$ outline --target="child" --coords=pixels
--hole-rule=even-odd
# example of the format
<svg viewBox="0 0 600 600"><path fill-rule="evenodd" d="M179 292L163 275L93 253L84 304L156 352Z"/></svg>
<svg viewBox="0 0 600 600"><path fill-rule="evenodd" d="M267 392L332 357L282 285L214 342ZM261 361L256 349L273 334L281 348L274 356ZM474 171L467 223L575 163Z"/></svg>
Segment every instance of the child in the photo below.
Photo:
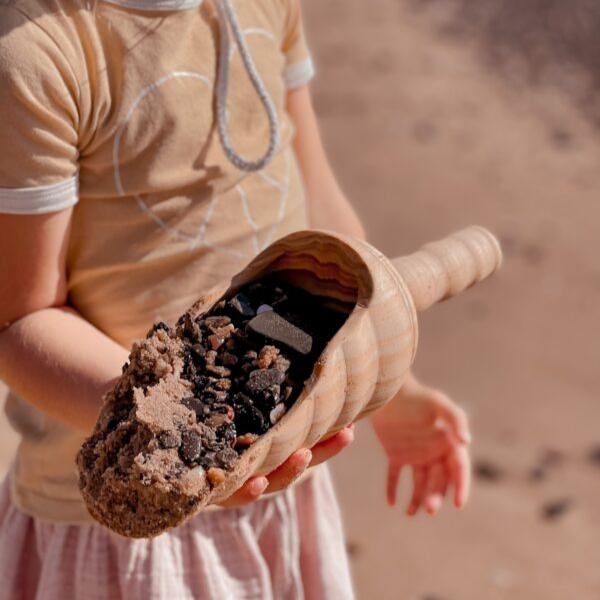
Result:
<svg viewBox="0 0 600 600"><path fill-rule="evenodd" d="M242 268L250 258L276 238L309 225L363 237L363 229L336 182L324 154L307 85L314 72L303 34L298 0L236 0L165 0L100 0L91 8L75 0L11 0L0 5L0 377L12 390L5 410L22 441L0 499L0 599L156 598L351 598L352 592L339 514L326 466L320 466L292 485L307 468L324 462L353 441L352 427L311 449L300 450L268 477L254 477L221 507L205 511L175 530L148 541L120 538L91 521L78 492L74 456L96 420L102 397L119 375L131 343L159 319L174 321L205 289ZM388 500L392 505L401 466L412 466L414 489L408 513L437 511L449 486L455 487L455 505L464 505L468 486L468 429L464 413L443 395L410 379L396 399L373 417L373 425L389 459Z"/></svg>

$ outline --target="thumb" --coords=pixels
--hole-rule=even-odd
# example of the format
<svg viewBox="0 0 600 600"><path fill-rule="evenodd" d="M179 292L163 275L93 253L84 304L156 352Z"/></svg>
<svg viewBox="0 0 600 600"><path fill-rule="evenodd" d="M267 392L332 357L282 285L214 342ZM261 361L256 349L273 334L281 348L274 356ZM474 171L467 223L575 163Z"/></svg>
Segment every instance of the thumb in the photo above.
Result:
<svg viewBox="0 0 600 600"><path fill-rule="evenodd" d="M472 439L470 433L467 414L464 409L459 406L444 394L440 394L438 398L438 417L444 420L458 440L465 444L470 444Z"/></svg>
<svg viewBox="0 0 600 600"><path fill-rule="evenodd" d="M395 506L396 502L397 494L397 487L401 470L403 465L390 462L388 467L387 484L387 501L390 506Z"/></svg>

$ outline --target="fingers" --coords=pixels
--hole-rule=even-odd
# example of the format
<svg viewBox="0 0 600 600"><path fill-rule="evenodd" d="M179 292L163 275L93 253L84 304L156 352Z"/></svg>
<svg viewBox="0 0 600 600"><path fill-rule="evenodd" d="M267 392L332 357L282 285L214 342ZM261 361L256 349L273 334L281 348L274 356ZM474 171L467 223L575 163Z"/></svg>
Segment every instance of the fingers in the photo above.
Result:
<svg viewBox="0 0 600 600"><path fill-rule="evenodd" d="M219 505L226 508L232 508L241 506L256 501L265 491L269 483L268 479L263 476L259 476L248 479L244 485L225 501Z"/></svg>
<svg viewBox="0 0 600 600"><path fill-rule="evenodd" d="M408 516L413 516L418 510L422 502L425 493L427 478L427 467L413 467L413 494L407 510Z"/></svg>
<svg viewBox="0 0 600 600"><path fill-rule="evenodd" d="M469 495L471 474L470 459L467 449L463 446L458 446L448 456L445 461L450 481L454 488L454 503L457 508L462 508L465 504Z"/></svg>
<svg viewBox="0 0 600 600"><path fill-rule="evenodd" d="M236 492L220 505L227 508L239 507L255 501L264 493L271 493L285 489L301 476L307 468L321 463L336 455L354 440L353 425L344 429L325 441L314 446L312 450L308 449L301 449L292 454L282 465L266 476L256 477L250 479Z"/></svg>
<svg viewBox="0 0 600 600"><path fill-rule="evenodd" d="M286 488L302 474L310 464L313 456L311 450L307 449L300 449L292 454L282 465L268 475L269 484L266 490L267 493L278 491Z"/></svg>
<svg viewBox="0 0 600 600"><path fill-rule="evenodd" d="M317 444L311 449L313 457L312 459L311 466L314 466L323 462L331 458L340 452L354 441L354 432L353 427L346 427L330 438Z"/></svg>
<svg viewBox="0 0 600 600"><path fill-rule="evenodd" d="M437 513L441 507L447 488L447 473L444 465L440 462L436 462L429 468L424 497L424 507L427 513L432 515Z"/></svg>
<svg viewBox="0 0 600 600"><path fill-rule="evenodd" d="M397 494L397 489L399 478L402 468L402 464L396 464L390 463L388 468L387 485L387 501L390 506L395 506L396 502Z"/></svg>

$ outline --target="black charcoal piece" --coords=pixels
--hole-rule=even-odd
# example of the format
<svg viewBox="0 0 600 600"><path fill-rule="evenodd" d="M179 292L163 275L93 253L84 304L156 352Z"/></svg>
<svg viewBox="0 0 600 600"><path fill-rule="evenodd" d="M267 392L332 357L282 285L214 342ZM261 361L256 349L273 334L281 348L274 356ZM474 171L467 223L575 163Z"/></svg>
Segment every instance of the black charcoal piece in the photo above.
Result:
<svg viewBox="0 0 600 600"><path fill-rule="evenodd" d="M238 393L234 399L235 419L235 425L239 436L249 432L261 434L268 430L268 425L263 415L259 409L255 407L251 399L243 393Z"/></svg>
<svg viewBox="0 0 600 600"><path fill-rule="evenodd" d="M255 312L248 297L241 293L239 293L231 299L228 304L233 309L243 317L250 318L255 316Z"/></svg>
<svg viewBox="0 0 600 600"><path fill-rule="evenodd" d="M223 443L227 444L232 447L234 446L237 437L237 433L235 425L233 422L227 422L222 425L216 430L216 435Z"/></svg>
<svg viewBox="0 0 600 600"><path fill-rule="evenodd" d="M273 311L270 311L259 314L247 323L247 328L250 332L264 337L269 340L282 345L302 355L308 355L311 351L313 342L312 337L301 329L292 324Z"/></svg>
<svg viewBox="0 0 600 600"><path fill-rule="evenodd" d="M198 343L191 346L191 353L194 358L196 361L194 362L198 362L198 359L200 359L204 358L206 354L206 350L203 345Z"/></svg>

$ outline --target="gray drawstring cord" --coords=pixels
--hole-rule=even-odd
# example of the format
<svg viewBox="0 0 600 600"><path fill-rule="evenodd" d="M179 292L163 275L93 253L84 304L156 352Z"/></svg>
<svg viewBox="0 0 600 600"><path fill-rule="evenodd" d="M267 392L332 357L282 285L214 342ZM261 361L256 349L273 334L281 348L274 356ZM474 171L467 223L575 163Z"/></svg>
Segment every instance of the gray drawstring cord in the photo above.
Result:
<svg viewBox="0 0 600 600"><path fill-rule="evenodd" d="M243 171L254 172L263 169L273 158L279 144L280 136L277 114L276 110L252 59L234 10L230 0L216 0L216 5L220 19L220 46L217 83L217 126L222 147L228 159L234 166ZM269 146L262 157L254 161L247 160L239 155L233 147L229 136L227 110L227 100L229 79L230 51L231 45L229 27L251 82L265 110L269 124Z"/></svg>

